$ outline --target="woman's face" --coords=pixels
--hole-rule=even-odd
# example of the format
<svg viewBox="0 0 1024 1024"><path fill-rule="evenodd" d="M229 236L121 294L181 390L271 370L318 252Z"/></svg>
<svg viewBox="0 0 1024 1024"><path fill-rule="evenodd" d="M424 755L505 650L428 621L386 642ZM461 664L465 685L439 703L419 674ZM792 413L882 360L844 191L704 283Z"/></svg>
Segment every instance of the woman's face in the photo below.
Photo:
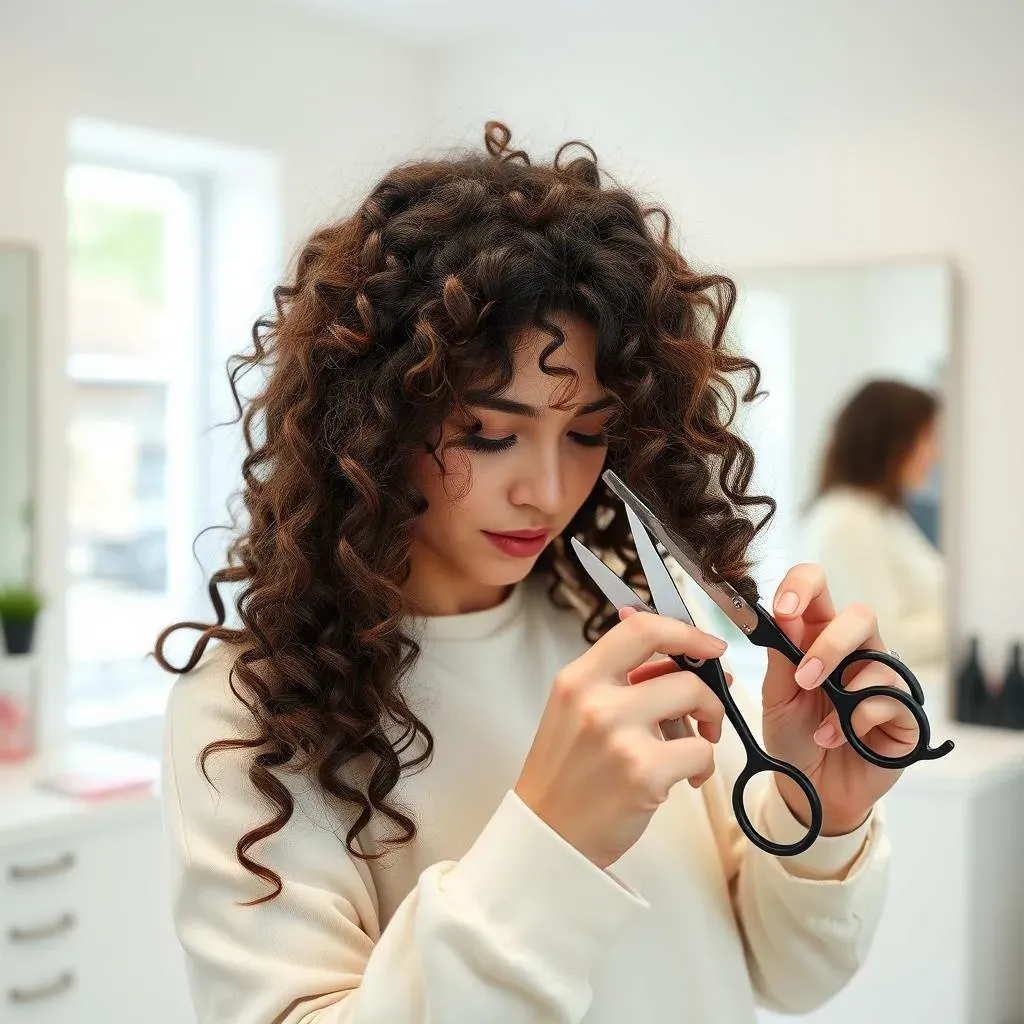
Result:
<svg viewBox="0 0 1024 1024"><path fill-rule="evenodd" d="M606 457L604 431L612 412L609 396L595 378L595 335L589 324L565 313L551 318L564 332L566 342L545 360L549 366L572 368L579 382L566 404L567 379L542 372L539 357L552 340L550 334L533 327L522 334L515 353L515 374L509 388L500 394L476 392L466 396L468 411L480 426L466 441L444 449L445 442L465 435L465 424L446 424L438 449L445 473L428 452L417 458L414 478L429 506L417 522L411 553L411 573L405 589L412 606L423 614L451 614L491 607L503 600L509 586L525 578L545 546L564 529L594 487Z"/></svg>
<svg viewBox="0 0 1024 1024"><path fill-rule="evenodd" d="M925 484L933 467L939 456L939 447L937 422L933 419L920 433L904 464L902 478L904 490L913 492L921 489Z"/></svg>

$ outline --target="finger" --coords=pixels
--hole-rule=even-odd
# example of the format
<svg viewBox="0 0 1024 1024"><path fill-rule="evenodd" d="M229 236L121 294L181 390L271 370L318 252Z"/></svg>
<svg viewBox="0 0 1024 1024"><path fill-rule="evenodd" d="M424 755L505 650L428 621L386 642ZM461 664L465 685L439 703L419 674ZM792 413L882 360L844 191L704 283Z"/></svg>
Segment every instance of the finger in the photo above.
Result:
<svg viewBox="0 0 1024 1024"><path fill-rule="evenodd" d="M827 623L835 617L835 610L824 573L820 566L810 563L802 563L789 570L777 589L773 603L773 612L782 627L787 622L800 619L808 623Z"/></svg>
<svg viewBox="0 0 1024 1024"><path fill-rule="evenodd" d="M626 717L638 723L655 724L686 715L698 723L698 731L713 744L721 738L724 709L722 703L709 687L692 672L678 671L661 675L632 690Z"/></svg>
<svg viewBox="0 0 1024 1024"><path fill-rule="evenodd" d="M856 604L845 609L829 622L809 646L794 674L795 682L804 689L812 689L820 685L835 669L841 660L854 651L861 648L879 649L872 644L880 644L876 617L871 609L864 605Z"/></svg>
<svg viewBox="0 0 1024 1024"><path fill-rule="evenodd" d="M844 689L855 691L874 686L885 686L899 689L911 693L910 687L899 673L884 663L866 659L853 662L843 673L842 685ZM881 650L881 646L876 646L874 638L863 645L863 649Z"/></svg>
<svg viewBox="0 0 1024 1024"><path fill-rule="evenodd" d="M628 673L627 678L630 684L637 684L670 672L680 671L678 666L671 658L659 658L647 662Z"/></svg>
<svg viewBox="0 0 1024 1024"><path fill-rule="evenodd" d="M655 653L670 654L686 654L700 658L716 658L725 651L726 643L686 622L648 612L637 612L622 620L601 637L577 662L586 677L593 678L610 675L625 682L628 673L650 659Z"/></svg>
<svg viewBox="0 0 1024 1024"><path fill-rule="evenodd" d="M715 772L714 752L712 744L702 737L689 737L680 739L668 740L662 744L652 760L652 769L656 780L666 791L677 782L685 778L693 788L698 789L710 779Z"/></svg>
<svg viewBox="0 0 1024 1024"><path fill-rule="evenodd" d="M906 707L896 700L883 697L867 698L855 708L850 718L850 724L855 734L871 749L882 755L891 756L902 752L900 748L916 745L919 730L916 720ZM838 714L833 710L824 720L814 734L814 740L819 746L830 749L841 746L848 741L840 725Z"/></svg>

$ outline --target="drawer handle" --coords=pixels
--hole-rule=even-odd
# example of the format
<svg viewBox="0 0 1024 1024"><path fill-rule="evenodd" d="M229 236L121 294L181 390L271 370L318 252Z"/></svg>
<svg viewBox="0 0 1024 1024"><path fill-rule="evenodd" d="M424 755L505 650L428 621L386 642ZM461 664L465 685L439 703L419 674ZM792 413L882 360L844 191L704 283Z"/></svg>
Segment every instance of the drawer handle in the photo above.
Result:
<svg viewBox="0 0 1024 1024"><path fill-rule="evenodd" d="M30 865L12 865L9 869L9 878L13 881L26 881L61 874L70 870L76 863L75 855L70 852L66 852L59 857L52 861L40 864Z"/></svg>
<svg viewBox="0 0 1024 1024"><path fill-rule="evenodd" d="M65 912L52 922L27 928L18 926L11 927L8 932L9 940L13 943L20 943L38 941L57 936L71 930L76 924L75 915L69 912Z"/></svg>
<svg viewBox="0 0 1024 1024"><path fill-rule="evenodd" d="M9 988L8 993L8 1000L12 1003L22 1004L36 1002L62 995L71 989L75 980L73 973L69 971L63 971L54 981L38 986L30 988Z"/></svg>

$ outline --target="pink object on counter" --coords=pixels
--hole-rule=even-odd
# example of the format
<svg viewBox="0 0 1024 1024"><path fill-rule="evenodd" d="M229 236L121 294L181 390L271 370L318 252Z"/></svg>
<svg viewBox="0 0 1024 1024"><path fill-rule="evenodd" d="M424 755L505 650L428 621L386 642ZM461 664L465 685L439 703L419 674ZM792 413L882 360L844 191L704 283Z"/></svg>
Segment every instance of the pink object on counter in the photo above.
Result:
<svg viewBox="0 0 1024 1024"><path fill-rule="evenodd" d="M30 756L32 749L31 722L28 711L13 698L7 695L0 694L0 761L10 762L22 760Z"/></svg>

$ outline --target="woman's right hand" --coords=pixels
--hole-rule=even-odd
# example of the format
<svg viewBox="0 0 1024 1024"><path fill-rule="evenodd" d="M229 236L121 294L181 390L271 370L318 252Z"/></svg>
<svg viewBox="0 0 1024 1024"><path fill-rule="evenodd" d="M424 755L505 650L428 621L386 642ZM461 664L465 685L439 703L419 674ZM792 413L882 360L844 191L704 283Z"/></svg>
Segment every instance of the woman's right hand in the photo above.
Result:
<svg viewBox="0 0 1024 1024"><path fill-rule="evenodd" d="M671 786L684 779L698 789L714 772L713 745L721 737L723 707L710 688L691 672L635 672L657 652L701 658L719 657L725 649L725 643L685 622L642 611L625 617L556 677L536 734L514 792L542 820L601 869L608 867L640 838L656 808L667 799ZM676 739L663 739L658 723L685 715L697 721L699 734Z"/></svg>

